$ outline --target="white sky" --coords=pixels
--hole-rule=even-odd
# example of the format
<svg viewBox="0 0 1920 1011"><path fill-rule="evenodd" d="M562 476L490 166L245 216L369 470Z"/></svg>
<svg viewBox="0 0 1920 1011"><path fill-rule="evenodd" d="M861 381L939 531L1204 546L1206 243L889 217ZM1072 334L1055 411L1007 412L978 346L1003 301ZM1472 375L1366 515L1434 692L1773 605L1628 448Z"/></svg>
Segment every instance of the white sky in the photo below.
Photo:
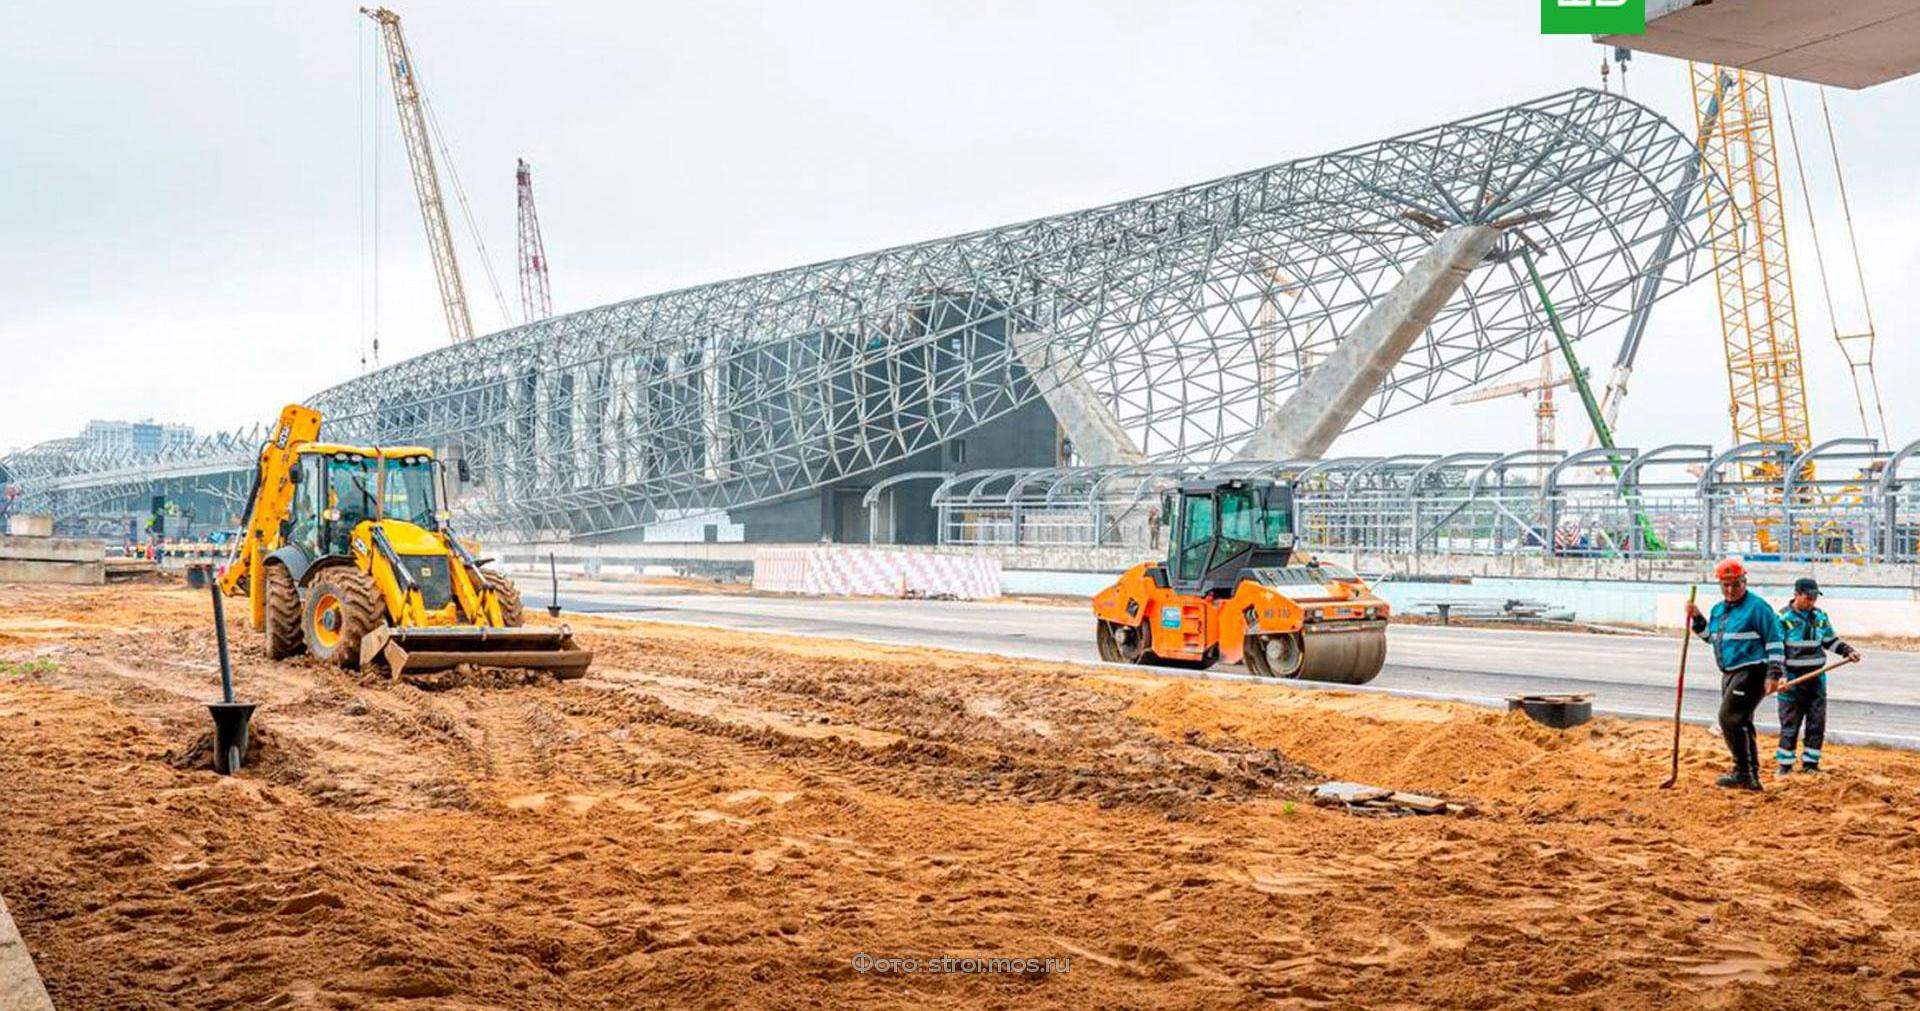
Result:
<svg viewBox="0 0 1920 1011"><path fill-rule="evenodd" d="M1541 37L1534 0L1151 2L744 2L559 4L402 0L408 39L514 310L514 158L531 161L559 311L1080 208L1337 148L1579 85L1596 85L1603 49L1579 37ZM176 419L204 430L266 421L283 404L358 373L362 332L361 117L376 114L383 137L380 328L387 362L444 344L444 325L390 105L366 101L375 29L347 3L237 2L9 3L0 48L0 449L76 432L91 417ZM1893 441L1920 437L1920 406L1899 394L1920 360L1909 335L1920 322L1920 195L1912 185L1920 78L1859 92L1829 92L1882 342L1880 370ZM1711 284L1696 285L1657 308L1621 424L1623 444L1728 440L1724 375ZM1532 442L1531 404L1518 398L1466 408L1438 405L1343 438L1337 453L1521 448ZM1816 435L1859 434L1851 390L1832 338L1802 220L1793 246ZM1811 86L1791 88L1830 270L1844 264L1843 232ZM1691 128L1684 64L1644 55L1633 61L1628 93ZM461 248L477 329L503 324L469 244ZM1576 403L1562 400L1562 445L1586 439ZM1614 353L1612 336L1581 347L1600 380ZM1859 323L1858 297L1841 299L1843 328ZM1803 214L1782 132L1792 214ZM1853 292L1850 272L1835 272L1835 290Z"/></svg>

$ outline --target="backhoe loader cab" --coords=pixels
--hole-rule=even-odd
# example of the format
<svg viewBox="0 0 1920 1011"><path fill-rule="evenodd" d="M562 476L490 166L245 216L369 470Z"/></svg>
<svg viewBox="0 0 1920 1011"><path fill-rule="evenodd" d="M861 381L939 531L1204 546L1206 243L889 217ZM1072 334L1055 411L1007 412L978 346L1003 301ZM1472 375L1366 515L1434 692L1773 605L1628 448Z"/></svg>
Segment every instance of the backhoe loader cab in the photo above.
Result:
<svg viewBox="0 0 1920 1011"><path fill-rule="evenodd" d="M284 411L276 434L262 449L255 487L237 555L220 577L228 592L249 594L254 627L265 632L269 655L277 659L301 652L348 669L383 662L395 677L445 670L463 663L549 670L562 678L582 675L592 655L575 647L568 629L521 629L524 613L518 591L504 574L485 568L454 533L448 510L447 475L431 449L417 446L365 447L318 442L318 412L293 404Z"/></svg>
<svg viewBox="0 0 1920 1011"><path fill-rule="evenodd" d="M309 444L298 449L290 476L295 489L282 530L283 544L301 549L309 558L350 554L352 534L364 521L380 517L428 532L439 532L443 518L439 506L445 500L444 477L430 450L417 447L385 448L376 451L326 444Z"/></svg>
<svg viewBox="0 0 1920 1011"><path fill-rule="evenodd" d="M1169 529L1167 558L1135 566L1094 599L1097 649L1105 661L1206 668L1217 662L1244 663L1253 674L1358 684L1371 680L1384 664L1387 608L1354 573L1338 565L1295 560L1293 488L1290 483L1230 479L1188 482L1166 496L1160 509Z"/></svg>

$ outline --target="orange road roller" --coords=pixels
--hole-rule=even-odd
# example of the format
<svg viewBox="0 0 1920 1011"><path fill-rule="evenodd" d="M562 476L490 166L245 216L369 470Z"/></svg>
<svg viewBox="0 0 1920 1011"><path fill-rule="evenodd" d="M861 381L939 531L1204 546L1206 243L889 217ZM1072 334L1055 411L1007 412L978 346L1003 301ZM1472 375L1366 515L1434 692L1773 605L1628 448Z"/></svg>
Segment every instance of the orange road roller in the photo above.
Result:
<svg viewBox="0 0 1920 1011"><path fill-rule="evenodd" d="M1242 663L1255 675L1361 685L1373 679L1384 666L1389 608L1355 573L1335 564L1296 559L1291 483L1225 478L1188 482L1166 496L1161 511L1169 532L1167 558L1136 565L1094 598L1097 653L1105 661L1203 669L1218 663Z"/></svg>

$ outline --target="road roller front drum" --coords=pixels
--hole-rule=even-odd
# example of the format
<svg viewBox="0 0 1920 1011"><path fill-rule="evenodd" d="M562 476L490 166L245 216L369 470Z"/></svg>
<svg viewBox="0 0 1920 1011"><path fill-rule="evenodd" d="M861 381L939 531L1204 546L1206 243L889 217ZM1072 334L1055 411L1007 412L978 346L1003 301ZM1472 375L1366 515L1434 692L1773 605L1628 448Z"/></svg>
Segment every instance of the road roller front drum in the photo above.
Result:
<svg viewBox="0 0 1920 1011"><path fill-rule="evenodd" d="M1384 623L1356 627L1333 624L1308 629L1305 635L1302 658L1297 676L1306 680L1355 685L1369 683L1383 669L1386 652L1386 632Z"/></svg>

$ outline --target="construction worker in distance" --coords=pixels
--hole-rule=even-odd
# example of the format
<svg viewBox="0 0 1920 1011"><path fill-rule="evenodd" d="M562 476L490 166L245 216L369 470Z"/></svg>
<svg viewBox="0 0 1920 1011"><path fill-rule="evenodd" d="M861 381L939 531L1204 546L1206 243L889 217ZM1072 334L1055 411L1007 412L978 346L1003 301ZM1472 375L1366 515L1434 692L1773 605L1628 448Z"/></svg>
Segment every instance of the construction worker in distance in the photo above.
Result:
<svg viewBox="0 0 1920 1011"><path fill-rule="evenodd" d="M1818 671L1826 664L1826 652L1830 650L1849 660L1862 656L1855 648L1838 638L1826 613L1816 605L1821 592L1815 579L1803 576L1795 581L1792 602L1779 612L1785 638L1785 668L1788 681ZM1781 730L1776 756L1781 776L1793 771L1797 743L1802 745L1799 755L1801 771L1808 773L1819 772L1826 720L1826 678L1824 674L1810 682L1781 690L1777 698Z"/></svg>
<svg viewBox="0 0 1920 1011"><path fill-rule="evenodd" d="M1747 590L1747 570L1738 559L1726 559L1715 567L1724 600L1714 605L1710 616L1705 616L1690 602L1686 611L1691 631L1712 647L1716 662L1723 675L1719 724L1733 760L1733 770L1715 781L1720 787L1761 790L1757 737L1753 716L1761 701L1783 682L1785 647L1781 619L1768 604Z"/></svg>

